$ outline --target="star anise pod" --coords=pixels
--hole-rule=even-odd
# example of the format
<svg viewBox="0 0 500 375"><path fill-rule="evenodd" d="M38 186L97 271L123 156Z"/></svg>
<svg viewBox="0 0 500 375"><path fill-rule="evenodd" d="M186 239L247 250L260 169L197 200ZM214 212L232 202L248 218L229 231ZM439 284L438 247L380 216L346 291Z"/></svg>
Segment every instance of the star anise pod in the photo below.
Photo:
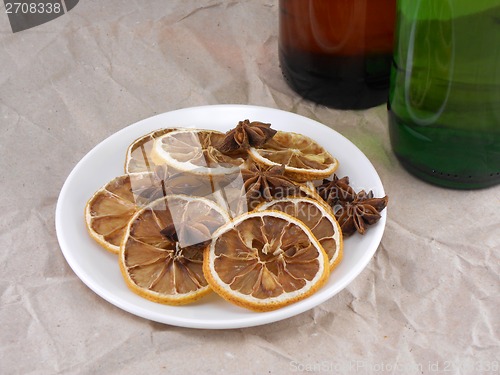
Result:
<svg viewBox="0 0 500 375"><path fill-rule="evenodd" d="M367 193L363 190L357 193L349 184L349 178L346 176L339 179L335 174L332 180L323 179L323 183L316 188L319 195L333 208L336 217L341 227L344 236L348 237L357 231L361 234L364 234L368 226L376 223L381 217L380 213L387 205L388 201L388 197L378 198L374 198L372 190Z"/></svg>
<svg viewBox="0 0 500 375"><path fill-rule="evenodd" d="M270 167L263 167L254 163L247 168L241 171L244 183L244 188L248 199L252 201L260 201L264 200L269 201L275 198L279 198L294 194L299 191L299 186L284 175L285 169L285 165L277 165Z"/></svg>
<svg viewBox="0 0 500 375"><path fill-rule="evenodd" d="M347 176L339 179L335 174L332 180L324 179L322 184L316 188L319 195L328 203L333 206L340 200L345 201L351 201L355 199L356 193L353 188L349 184L349 177Z"/></svg>
<svg viewBox="0 0 500 375"><path fill-rule="evenodd" d="M247 119L243 121L240 121L235 128L227 132L221 142L217 147L218 150L223 153L228 153L240 149L248 149L252 147L259 147L264 144L276 134L276 130L270 128L271 124L254 121L255 122L251 122Z"/></svg>
<svg viewBox="0 0 500 375"><path fill-rule="evenodd" d="M368 194L363 190L356 194L354 200L339 200L334 208L336 217L341 227L342 233L347 237L358 231L361 235L365 233L367 226L375 224L381 217L380 212L387 206L388 200L387 196L380 198L374 198L371 190Z"/></svg>

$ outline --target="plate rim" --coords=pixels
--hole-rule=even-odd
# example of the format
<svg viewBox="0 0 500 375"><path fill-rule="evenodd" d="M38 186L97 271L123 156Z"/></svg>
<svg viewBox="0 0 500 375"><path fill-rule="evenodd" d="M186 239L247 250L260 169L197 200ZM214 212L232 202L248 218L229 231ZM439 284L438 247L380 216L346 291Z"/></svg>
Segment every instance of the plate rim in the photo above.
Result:
<svg viewBox="0 0 500 375"><path fill-rule="evenodd" d="M63 203L67 197L70 183L82 167L97 149L104 147L111 140L132 131L145 123L154 122L162 117L169 115L173 116L184 111L216 111L220 110L255 111L275 111L287 116L292 116L302 121L307 121L323 128L323 131L332 132L359 151L359 155L373 170L379 194L385 195L385 190L379 175L374 166L365 154L352 142L342 134L320 122L302 115L276 108L253 105L237 104L215 104L180 108L155 115L135 122L109 135L89 150L74 166L64 181L57 200L55 215L55 225L58 242L64 257L72 270L85 285L100 297L117 307L139 317L164 324L197 329L228 329L252 327L272 323L295 316L311 309L323 303L337 294L353 282L366 267L373 257L379 246L385 230L387 217L387 208L382 212L382 216L377 225L379 230L374 234L374 238L353 270L349 272L350 276L340 280L329 289L329 293L317 294L316 298L310 297L292 305L296 308L282 309L262 313L258 313L237 319L231 319L229 322L187 318L160 314L137 305L133 308L125 301L109 293L98 283L94 279L90 278L69 250L70 246L61 232Z"/></svg>

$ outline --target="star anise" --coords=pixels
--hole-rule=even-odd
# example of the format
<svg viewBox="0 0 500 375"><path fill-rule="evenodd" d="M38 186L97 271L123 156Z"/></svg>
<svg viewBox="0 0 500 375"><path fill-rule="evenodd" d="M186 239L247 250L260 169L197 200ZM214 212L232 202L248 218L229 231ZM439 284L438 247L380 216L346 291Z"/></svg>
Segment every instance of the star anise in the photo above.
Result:
<svg viewBox="0 0 500 375"><path fill-rule="evenodd" d="M381 217L380 212L387 206L388 200L387 195L382 198L374 198L371 190L368 194L363 190L361 190L352 201L338 201L337 205L335 208L335 215L343 233L346 237L351 235L357 231L359 234L364 234L367 228L367 226L375 224Z"/></svg>
<svg viewBox="0 0 500 375"><path fill-rule="evenodd" d="M353 188L349 184L349 177L347 176L339 179L335 174L332 180L324 179L322 184L316 188L319 195L328 203L333 206L340 200L348 201L352 201L356 197L356 193Z"/></svg>
<svg viewBox="0 0 500 375"><path fill-rule="evenodd" d="M244 183L245 191L248 199L253 202L265 200L269 201L275 198L283 197L297 193L299 189L298 185L284 175L285 169L285 165L278 165L270 167L263 167L254 163L247 168L241 171Z"/></svg>
<svg viewBox="0 0 500 375"><path fill-rule="evenodd" d="M252 147L259 147L264 144L276 134L276 130L270 128L271 124L254 121L255 122L251 122L247 119L243 121L240 121L235 128L227 132L221 142L217 147L220 152L225 153L229 153L239 149L248 149Z"/></svg>
<svg viewBox="0 0 500 375"><path fill-rule="evenodd" d="M367 226L375 224L381 217L380 212L387 206L388 200L387 196L380 198L374 198L372 190L367 193L363 190L357 193L349 184L349 179L347 176L339 179L335 174L332 180L323 180L323 184L317 187L317 192L328 204L332 206L344 236L348 237L357 231L361 234L365 233Z"/></svg>

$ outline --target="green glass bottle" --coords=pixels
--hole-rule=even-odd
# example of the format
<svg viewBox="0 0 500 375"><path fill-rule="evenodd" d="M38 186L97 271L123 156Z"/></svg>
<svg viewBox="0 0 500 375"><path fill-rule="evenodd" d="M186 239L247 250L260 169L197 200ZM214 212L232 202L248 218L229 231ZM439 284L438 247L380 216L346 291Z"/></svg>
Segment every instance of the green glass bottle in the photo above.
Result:
<svg viewBox="0 0 500 375"><path fill-rule="evenodd" d="M404 167L413 174L429 182L446 187L463 189L482 188L500 183L500 0L398 0L396 33L389 100L388 104L390 137L393 150Z"/></svg>

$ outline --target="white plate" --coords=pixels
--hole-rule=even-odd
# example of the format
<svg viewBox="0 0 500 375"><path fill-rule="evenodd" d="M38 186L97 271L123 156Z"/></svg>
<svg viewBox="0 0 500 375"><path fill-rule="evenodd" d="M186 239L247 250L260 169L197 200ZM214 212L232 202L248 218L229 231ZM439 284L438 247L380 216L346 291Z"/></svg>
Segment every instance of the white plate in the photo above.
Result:
<svg viewBox="0 0 500 375"><path fill-rule="evenodd" d="M386 209L382 213L382 217L378 223L370 228L364 236L356 235L346 240L344 246L344 259L331 275L326 285L315 294L302 301L271 312L258 313L234 306L213 294L193 304L184 306L169 306L151 302L136 295L129 290L122 278L116 256L99 247L87 233L83 216L85 204L92 194L110 180L122 174L126 149L132 141L153 130L165 127L187 127L204 128L225 131L233 127L240 121L245 119L270 123L274 129L303 133L317 141L341 162L336 174L340 176L348 175L354 188L374 191L375 196L380 197L385 195L381 181L373 166L363 153L347 139L333 130L317 122L299 115L275 109L254 106L236 105L216 105L182 109L158 115L138 122L123 129L104 140L88 153L75 167L68 177L60 193L56 211L56 230L61 249L67 261L76 274L87 286L104 299L124 310L141 317L159 322L183 327L217 329L256 326L284 319L306 311L329 299L349 284L367 265L380 243L386 223Z"/></svg>

